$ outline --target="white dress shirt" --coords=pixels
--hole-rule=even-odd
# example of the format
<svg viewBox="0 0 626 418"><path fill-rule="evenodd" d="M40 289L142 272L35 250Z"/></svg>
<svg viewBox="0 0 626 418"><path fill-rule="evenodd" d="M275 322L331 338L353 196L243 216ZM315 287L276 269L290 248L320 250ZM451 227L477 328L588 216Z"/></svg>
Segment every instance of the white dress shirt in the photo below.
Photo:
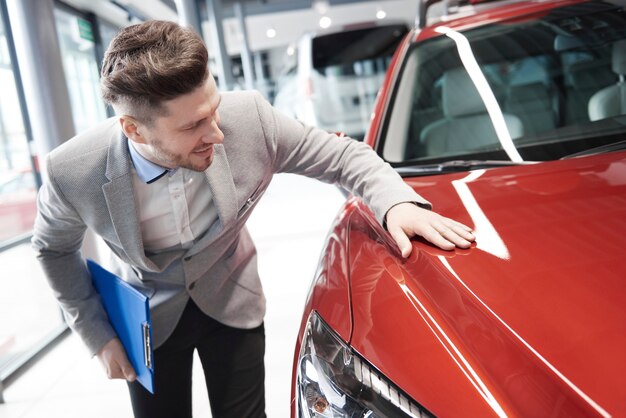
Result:
<svg viewBox="0 0 626 418"><path fill-rule="evenodd" d="M204 173L182 168L170 170L153 163L139 154L129 139L129 149L134 168L133 173L134 195L145 253L155 253L174 247L190 248L195 240L201 237L218 217L212 194Z"/></svg>

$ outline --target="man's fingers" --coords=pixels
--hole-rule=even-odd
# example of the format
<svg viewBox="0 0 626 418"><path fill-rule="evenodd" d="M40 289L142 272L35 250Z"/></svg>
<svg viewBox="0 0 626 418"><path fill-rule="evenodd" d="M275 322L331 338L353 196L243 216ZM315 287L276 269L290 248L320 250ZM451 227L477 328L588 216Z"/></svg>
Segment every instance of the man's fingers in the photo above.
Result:
<svg viewBox="0 0 626 418"><path fill-rule="evenodd" d="M121 350L121 351L117 353L116 361L120 369L122 374L121 378L131 382L135 381L137 377L134 369L130 363L126 355L125 351Z"/></svg>
<svg viewBox="0 0 626 418"><path fill-rule="evenodd" d="M401 203L390 208L386 215L387 228L398 245L404 257L410 255L412 247L409 238L415 235L419 235L434 245L445 250L452 250L456 247L468 249L475 238L471 228L457 221L442 216L436 213L418 207L409 203Z"/></svg>
<svg viewBox="0 0 626 418"><path fill-rule="evenodd" d="M122 369L123 375L125 379L126 380L130 382L134 382L137 378L136 374L134 370L130 364L129 364L122 366Z"/></svg>
<svg viewBox="0 0 626 418"><path fill-rule="evenodd" d="M412 249L412 245L409 238L404 231L400 228L394 228L389 231L399 248L403 258L407 258L411 253Z"/></svg>
<svg viewBox="0 0 626 418"><path fill-rule="evenodd" d="M452 222L451 229L452 229L460 236L469 241L473 241L475 240L475 236L472 229L465 225L455 221L451 220L448 220Z"/></svg>
<svg viewBox="0 0 626 418"><path fill-rule="evenodd" d="M443 237L457 246L461 248L467 248L471 246L471 242L474 241L474 237L471 233L460 227L455 225L447 226L443 225L438 229Z"/></svg>
<svg viewBox="0 0 626 418"><path fill-rule="evenodd" d="M123 372L121 368L118 364L114 363L116 364L111 364L105 369L106 373L108 379L123 379L125 378Z"/></svg>
<svg viewBox="0 0 626 418"><path fill-rule="evenodd" d="M455 243L446 238L440 231L430 225L421 235L427 240L433 244L445 250L451 250L455 248ZM449 227L446 231L450 231Z"/></svg>
<svg viewBox="0 0 626 418"><path fill-rule="evenodd" d="M109 379L124 379L131 382L136 380L136 374L126 355L124 348L118 338L114 338L105 344L105 345L96 355L103 366Z"/></svg>
<svg viewBox="0 0 626 418"><path fill-rule="evenodd" d="M111 365L111 369L107 372L109 379L124 379L130 382L135 381L137 377L135 372L131 364L119 358L115 363Z"/></svg>
<svg viewBox="0 0 626 418"><path fill-rule="evenodd" d="M453 219L447 218L446 219L447 221L451 223L465 231L472 233L473 231L473 229L466 225Z"/></svg>

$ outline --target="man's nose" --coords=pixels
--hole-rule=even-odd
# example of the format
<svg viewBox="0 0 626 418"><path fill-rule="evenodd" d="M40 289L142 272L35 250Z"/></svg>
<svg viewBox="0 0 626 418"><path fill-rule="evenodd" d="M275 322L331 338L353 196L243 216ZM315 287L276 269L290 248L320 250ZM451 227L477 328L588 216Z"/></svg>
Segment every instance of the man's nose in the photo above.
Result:
<svg viewBox="0 0 626 418"><path fill-rule="evenodd" d="M202 141L205 143L215 143L222 144L224 139L224 134L215 120L213 120L210 125L208 130L202 137Z"/></svg>

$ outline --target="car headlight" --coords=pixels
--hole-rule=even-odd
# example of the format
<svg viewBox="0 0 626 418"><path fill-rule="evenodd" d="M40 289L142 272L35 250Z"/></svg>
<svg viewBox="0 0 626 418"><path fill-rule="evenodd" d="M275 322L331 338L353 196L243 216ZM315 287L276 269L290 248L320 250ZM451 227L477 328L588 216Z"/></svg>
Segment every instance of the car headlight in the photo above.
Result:
<svg viewBox="0 0 626 418"><path fill-rule="evenodd" d="M297 378L297 397L299 416L303 418L334 417L358 418L409 417L432 417L433 415L415 403L394 385L383 377L351 350L323 321L316 312L312 312L309 317L298 359Z"/></svg>

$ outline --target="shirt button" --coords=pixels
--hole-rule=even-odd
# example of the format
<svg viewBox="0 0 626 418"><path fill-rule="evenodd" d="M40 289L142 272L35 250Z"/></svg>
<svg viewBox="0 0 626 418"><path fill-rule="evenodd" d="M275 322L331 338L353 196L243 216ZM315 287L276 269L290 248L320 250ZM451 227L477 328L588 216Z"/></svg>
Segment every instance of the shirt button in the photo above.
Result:
<svg viewBox="0 0 626 418"><path fill-rule="evenodd" d="M193 290L195 286L195 282L193 282L189 285L188 289L190 290Z"/></svg>
<svg viewBox="0 0 626 418"><path fill-rule="evenodd" d="M192 256L187 256L186 258L185 256L183 260L185 261L188 261L192 259Z"/></svg>

